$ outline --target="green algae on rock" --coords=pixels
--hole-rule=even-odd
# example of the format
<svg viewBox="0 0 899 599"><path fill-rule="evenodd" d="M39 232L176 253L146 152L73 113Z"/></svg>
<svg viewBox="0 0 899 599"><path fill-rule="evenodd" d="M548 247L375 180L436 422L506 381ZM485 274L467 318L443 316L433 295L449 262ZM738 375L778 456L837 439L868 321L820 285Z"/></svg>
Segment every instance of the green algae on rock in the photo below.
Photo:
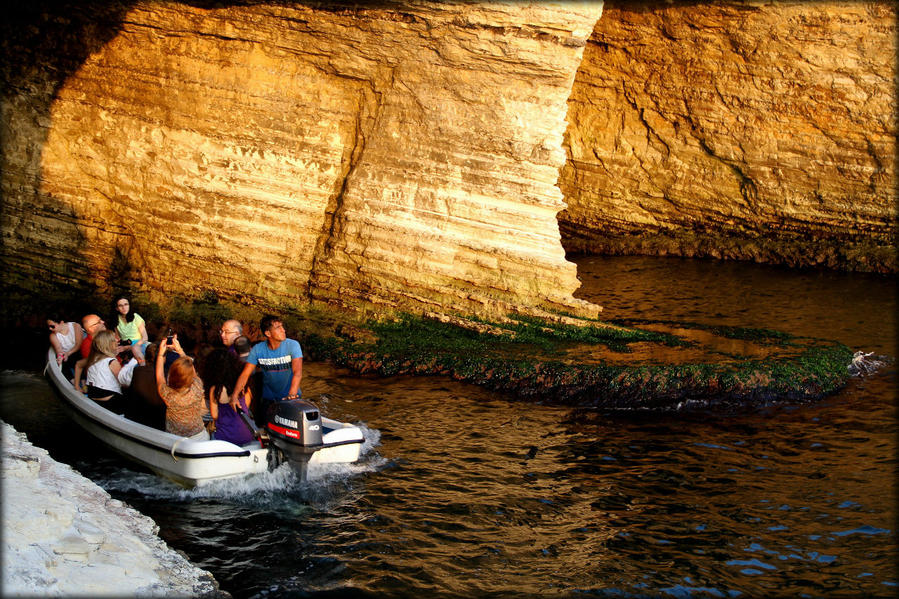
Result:
<svg viewBox="0 0 899 599"><path fill-rule="evenodd" d="M506 323L491 323L491 333L419 316L403 315L396 320L367 323L374 337L361 342L345 337L308 336L304 343L313 352L359 372L381 375L430 374L444 375L523 398L566 404L613 408L666 408L685 402L756 404L779 400L807 400L819 398L843 386L848 376L847 368L853 353L843 344L793 336L779 331L654 321L627 321L632 325L652 325L655 329L586 320L581 329L567 325L511 316ZM705 335L689 338L682 333L699 331Z"/></svg>
<svg viewBox="0 0 899 599"><path fill-rule="evenodd" d="M363 374L383 376L404 375L440 375L475 384L518 398L562 404L620 409L667 409L683 403L754 405L780 400L797 401L817 399L840 388L846 382L853 351L839 343L794 336L780 331L660 320L626 320L604 321L559 315L553 320L513 314L498 322L464 317L366 314L318 308L248 306L221 300L210 294L161 306L140 292L132 294L152 338L171 325L188 345L218 343L218 330L224 319L239 318L251 339L260 339L256 322L268 310L280 314L291 336L300 340L308 360L325 359ZM97 305L109 304L107 298L96 297Z"/></svg>

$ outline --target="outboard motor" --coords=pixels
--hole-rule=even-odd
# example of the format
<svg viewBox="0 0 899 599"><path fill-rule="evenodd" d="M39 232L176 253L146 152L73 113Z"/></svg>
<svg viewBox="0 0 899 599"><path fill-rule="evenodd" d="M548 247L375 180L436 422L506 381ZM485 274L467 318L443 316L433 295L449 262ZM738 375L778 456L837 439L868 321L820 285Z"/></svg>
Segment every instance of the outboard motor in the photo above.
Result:
<svg viewBox="0 0 899 599"><path fill-rule="evenodd" d="M296 470L305 478L305 466L313 454L322 447L322 427L320 413L315 405L302 399L274 402L269 408L266 428L270 439L269 454L269 469L272 470L286 459L291 465Z"/></svg>

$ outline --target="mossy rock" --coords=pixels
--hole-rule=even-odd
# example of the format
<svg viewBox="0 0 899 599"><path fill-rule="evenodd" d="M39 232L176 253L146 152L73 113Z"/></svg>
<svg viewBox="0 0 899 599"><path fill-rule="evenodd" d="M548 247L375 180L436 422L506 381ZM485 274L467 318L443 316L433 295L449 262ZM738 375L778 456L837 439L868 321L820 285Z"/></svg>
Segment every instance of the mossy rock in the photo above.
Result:
<svg viewBox="0 0 899 599"><path fill-rule="evenodd" d="M327 359L366 375L431 375L448 376L517 398L570 405L623 409L665 409L688 402L748 405L778 401L815 400L840 388L847 381L852 352L847 346L829 341L795 337L780 331L655 320L603 321L560 315L552 320L514 314L493 322L458 315L429 317L406 314L384 314L364 320L359 314L306 306L282 306L273 311L281 315L289 332L300 340L308 359ZM270 308L224 302L210 292L194 299L172 300L164 307L137 293L132 295L137 310L147 321L151 339L160 336L171 325L188 348L218 344L220 323L229 318L241 320L250 339L260 339L257 322ZM4 310L4 329L34 328L35 345L43 346L45 337L41 313L45 306L22 296ZM89 305L109 305L109 297L96 297ZM80 301L76 313L91 311Z"/></svg>
<svg viewBox="0 0 899 599"><path fill-rule="evenodd" d="M570 405L585 405L608 408L664 408L699 399L704 403L766 403L779 400L807 400L819 398L840 388L848 377L847 367L853 352L843 344L797 337L778 331L657 321L629 321L625 323L584 322L582 328L510 316L508 322L490 323L493 330L488 334L469 327L405 314L394 321L368 323L375 340L360 342L344 338L316 338L313 344L318 354L361 373L388 376L414 374L445 375L517 397ZM663 330L682 331L702 332L702 342ZM567 359L576 352L593 352L588 361ZM638 343L642 348L639 356L634 356L630 346ZM741 352L728 345L736 339ZM654 359L651 351L656 350L664 359Z"/></svg>

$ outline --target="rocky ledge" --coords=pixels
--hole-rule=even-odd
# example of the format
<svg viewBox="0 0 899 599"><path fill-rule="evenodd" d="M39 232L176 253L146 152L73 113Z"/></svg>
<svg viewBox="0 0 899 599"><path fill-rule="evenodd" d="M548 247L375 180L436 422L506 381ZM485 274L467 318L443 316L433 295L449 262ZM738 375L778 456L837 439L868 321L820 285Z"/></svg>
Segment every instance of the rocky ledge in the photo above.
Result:
<svg viewBox="0 0 899 599"><path fill-rule="evenodd" d="M775 403L816 400L841 388L849 378L853 351L842 344L826 340L798 337L779 331L667 321L633 320L606 321L559 316L554 320L513 316L492 322L439 315L429 318L407 315L398 318L362 323L357 327L338 327L332 336L304 335L304 350L362 373L382 375L434 374L448 376L522 399L607 409L640 409L661 410L728 405L746 409Z"/></svg>
<svg viewBox="0 0 899 599"><path fill-rule="evenodd" d="M229 594L220 590L211 574L196 567L157 536L158 528L152 520L111 496L104 490L69 467L52 459L46 451L29 443L26 436L1 421L3 443L2 474L3 563L2 586L4 596L107 596L228 598Z"/></svg>

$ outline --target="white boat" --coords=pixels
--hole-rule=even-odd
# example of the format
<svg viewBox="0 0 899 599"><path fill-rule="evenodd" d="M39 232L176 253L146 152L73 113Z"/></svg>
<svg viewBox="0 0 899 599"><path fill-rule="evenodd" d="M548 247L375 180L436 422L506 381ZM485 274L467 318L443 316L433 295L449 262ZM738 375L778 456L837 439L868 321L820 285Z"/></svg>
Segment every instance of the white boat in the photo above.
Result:
<svg viewBox="0 0 899 599"><path fill-rule="evenodd" d="M283 408L266 427L262 439L240 446L221 440L193 440L138 423L108 410L76 390L63 374L51 347L45 371L53 386L70 410L76 422L99 440L126 457L149 468L158 474L187 487L200 486L213 481L264 472L286 461L304 477L307 464L354 462L358 460L364 438L360 427L322 417L313 404L300 400L278 402Z"/></svg>

